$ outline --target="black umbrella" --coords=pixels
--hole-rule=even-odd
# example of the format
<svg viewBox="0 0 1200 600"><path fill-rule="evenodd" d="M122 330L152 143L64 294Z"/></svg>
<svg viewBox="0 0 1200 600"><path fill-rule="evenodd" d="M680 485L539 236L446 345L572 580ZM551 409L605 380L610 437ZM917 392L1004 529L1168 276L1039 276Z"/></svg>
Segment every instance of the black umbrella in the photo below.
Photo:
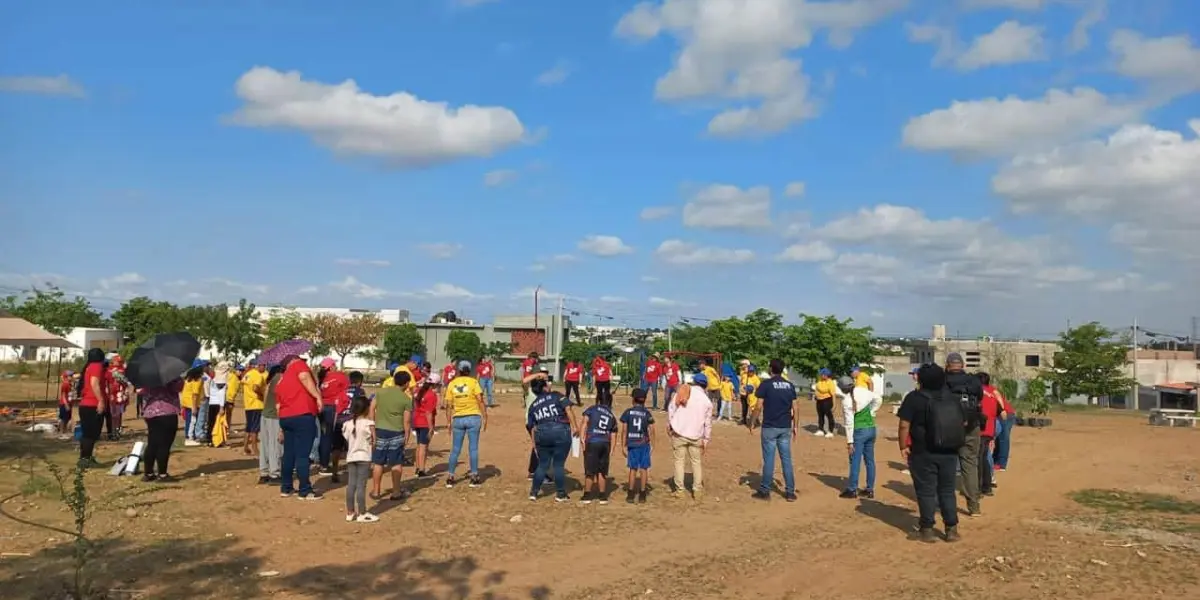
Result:
<svg viewBox="0 0 1200 600"><path fill-rule="evenodd" d="M188 332L160 334L134 350L127 364L126 377L137 387L148 388L164 386L179 378L191 368L200 351L200 342Z"/></svg>

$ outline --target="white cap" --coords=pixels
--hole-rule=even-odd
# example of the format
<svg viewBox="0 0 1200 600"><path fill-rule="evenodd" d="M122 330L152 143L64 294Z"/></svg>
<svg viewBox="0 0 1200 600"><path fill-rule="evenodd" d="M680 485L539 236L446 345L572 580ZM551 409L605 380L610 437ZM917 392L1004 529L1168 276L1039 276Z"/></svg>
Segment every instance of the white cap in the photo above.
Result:
<svg viewBox="0 0 1200 600"><path fill-rule="evenodd" d="M431 373L428 377L429 382L433 384L441 384L441 375L438 373Z"/></svg>
<svg viewBox="0 0 1200 600"><path fill-rule="evenodd" d="M684 383L687 384L692 384L693 382L693 375L689 373L684 375Z"/></svg>

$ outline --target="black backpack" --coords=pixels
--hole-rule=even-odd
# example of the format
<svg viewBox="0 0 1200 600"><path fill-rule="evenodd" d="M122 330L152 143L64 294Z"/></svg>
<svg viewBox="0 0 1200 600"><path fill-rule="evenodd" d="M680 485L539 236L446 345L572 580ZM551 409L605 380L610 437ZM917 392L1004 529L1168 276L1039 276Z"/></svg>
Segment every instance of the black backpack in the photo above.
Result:
<svg viewBox="0 0 1200 600"><path fill-rule="evenodd" d="M929 450L939 452L957 452L966 442L966 430L964 409L958 397L945 391L930 392L922 390L929 402L926 417L926 442Z"/></svg>
<svg viewBox="0 0 1200 600"><path fill-rule="evenodd" d="M958 399L962 406L968 430L973 430L981 427L986 429L987 419L982 409L982 397L977 396L970 388L970 378L974 378L974 375L962 375L954 378L953 383L948 382L947 389L954 398ZM980 383L980 391L983 389Z"/></svg>

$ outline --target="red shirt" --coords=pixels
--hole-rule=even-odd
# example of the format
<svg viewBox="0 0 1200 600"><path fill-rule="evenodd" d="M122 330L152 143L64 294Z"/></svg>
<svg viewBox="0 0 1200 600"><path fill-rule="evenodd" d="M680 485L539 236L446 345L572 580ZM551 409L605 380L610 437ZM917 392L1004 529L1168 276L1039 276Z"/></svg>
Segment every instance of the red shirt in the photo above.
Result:
<svg viewBox="0 0 1200 600"><path fill-rule="evenodd" d="M651 383L656 383L661 375L661 365L655 360L651 359L645 364L644 381Z"/></svg>
<svg viewBox="0 0 1200 600"><path fill-rule="evenodd" d="M1009 416L1012 416L1014 412L1012 407L1007 398L997 389L996 394L1001 404L1001 407L1004 412L1008 413Z"/></svg>
<svg viewBox="0 0 1200 600"><path fill-rule="evenodd" d="M676 387L680 385L681 381L681 370L678 364L674 362L669 362L666 367L666 375L667 381L666 383L668 387Z"/></svg>
<svg viewBox="0 0 1200 600"><path fill-rule="evenodd" d="M412 419L412 426L415 428L428 428L432 427L431 419L435 413L439 398L435 389L431 388L416 403Z"/></svg>
<svg viewBox="0 0 1200 600"><path fill-rule="evenodd" d="M593 363L592 370L594 381L601 382L607 382L611 380L611 366L604 360Z"/></svg>
<svg viewBox="0 0 1200 600"><path fill-rule="evenodd" d="M455 376L455 366L452 364L447 364L442 370L441 376L443 384L448 384Z"/></svg>
<svg viewBox="0 0 1200 600"><path fill-rule="evenodd" d="M69 399L72 385L70 380L65 380L60 384L59 393L59 404L63 406L69 405Z"/></svg>
<svg viewBox="0 0 1200 600"><path fill-rule="evenodd" d="M299 377L303 373L312 374L307 364L302 360L293 360L286 368L276 388L277 411L280 419L306 415L318 415L316 398L310 395L301 382Z"/></svg>
<svg viewBox="0 0 1200 600"><path fill-rule="evenodd" d="M582 368L577 362L570 362L566 365L565 374L565 381L576 382L581 381L582 373Z"/></svg>
<svg viewBox="0 0 1200 600"><path fill-rule="evenodd" d="M999 394L993 386L984 386L984 395L981 402L981 406L982 412L987 416L987 423L980 433L983 437L995 437L995 432L996 420L998 416L1000 404L999 398Z"/></svg>
<svg viewBox="0 0 1200 600"><path fill-rule="evenodd" d="M483 378L492 379L493 365L492 361L481 361L478 366L477 371L478 378L485 379Z"/></svg>
<svg viewBox="0 0 1200 600"><path fill-rule="evenodd" d="M94 377L99 380L101 390L104 391L108 388L105 382L107 374L102 363L90 363L85 369L82 376L82 394L79 402L79 406L84 407L96 408L99 404L99 399L95 394L91 382Z"/></svg>
<svg viewBox="0 0 1200 600"><path fill-rule="evenodd" d="M348 375L343 372L330 370L326 375L320 386L322 401L326 406L335 406L335 412L340 413L344 411L348 407L349 401L348 391L350 386Z"/></svg>

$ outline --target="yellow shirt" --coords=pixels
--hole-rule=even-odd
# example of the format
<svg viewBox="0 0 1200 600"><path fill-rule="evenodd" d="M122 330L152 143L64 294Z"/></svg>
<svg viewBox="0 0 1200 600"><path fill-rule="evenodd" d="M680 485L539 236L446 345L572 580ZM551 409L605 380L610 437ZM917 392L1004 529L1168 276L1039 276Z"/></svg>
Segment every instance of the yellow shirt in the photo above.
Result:
<svg viewBox="0 0 1200 600"><path fill-rule="evenodd" d="M180 394L180 399L181 407L186 409L195 410L201 399L203 382L202 380L186 380L183 389Z"/></svg>
<svg viewBox="0 0 1200 600"><path fill-rule="evenodd" d="M761 378L757 375L750 375L748 374L744 380L744 385L750 385L754 391L749 392L747 395L747 403L750 408L756 407L758 400L755 392L761 384Z"/></svg>
<svg viewBox="0 0 1200 600"><path fill-rule="evenodd" d="M235 373L230 373L228 380L228 388L226 397L228 405L235 405L237 396L242 386L241 380Z"/></svg>
<svg viewBox="0 0 1200 600"><path fill-rule="evenodd" d="M837 383L832 379L825 379L816 382L816 399L833 399L837 389Z"/></svg>
<svg viewBox="0 0 1200 600"><path fill-rule="evenodd" d="M873 382L871 376L864 372L860 372L855 378L855 383L856 387L864 387L869 389L873 389Z"/></svg>
<svg viewBox="0 0 1200 600"><path fill-rule="evenodd" d="M242 386L244 405L244 410L264 410L263 392L265 388L266 380L266 373L258 371L257 369L252 369L246 373L243 379Z"/></svg>
<svg viewBox="0 0 1200 600"><path fill-rule="evenodd" d="M483 394L481 386L474 377L466 376L458 376L452 380L447 387L446 396L453 409L453 417L482 415L478 400Z"/></svg>
<svg viewBox="0 0 1200 600"><path fill-rule="evenodd" d="M721 399L726 402L731 402L733 399L733 385L732 381L722 381L720 391Z"/></svg>
<svg viewBox="0 0 1200 600"><path fill-rule="evenodd" d="M383 388L395 386L394 375L404 372L409 374L410 378L409 384L406 386L406 390L410 392L415 389L417 383L416 378L410 368L406 365L399 365L392 373L393 377L385 378L380 387Z"/></svg>
<svg viewBox="0 0 1200 600"><path fill-rule="evenodd" d="M706 366L701 370L707 379L706 391L715 391L720 389L721 383L720 377L715 369L711 366Z"/></svg>

